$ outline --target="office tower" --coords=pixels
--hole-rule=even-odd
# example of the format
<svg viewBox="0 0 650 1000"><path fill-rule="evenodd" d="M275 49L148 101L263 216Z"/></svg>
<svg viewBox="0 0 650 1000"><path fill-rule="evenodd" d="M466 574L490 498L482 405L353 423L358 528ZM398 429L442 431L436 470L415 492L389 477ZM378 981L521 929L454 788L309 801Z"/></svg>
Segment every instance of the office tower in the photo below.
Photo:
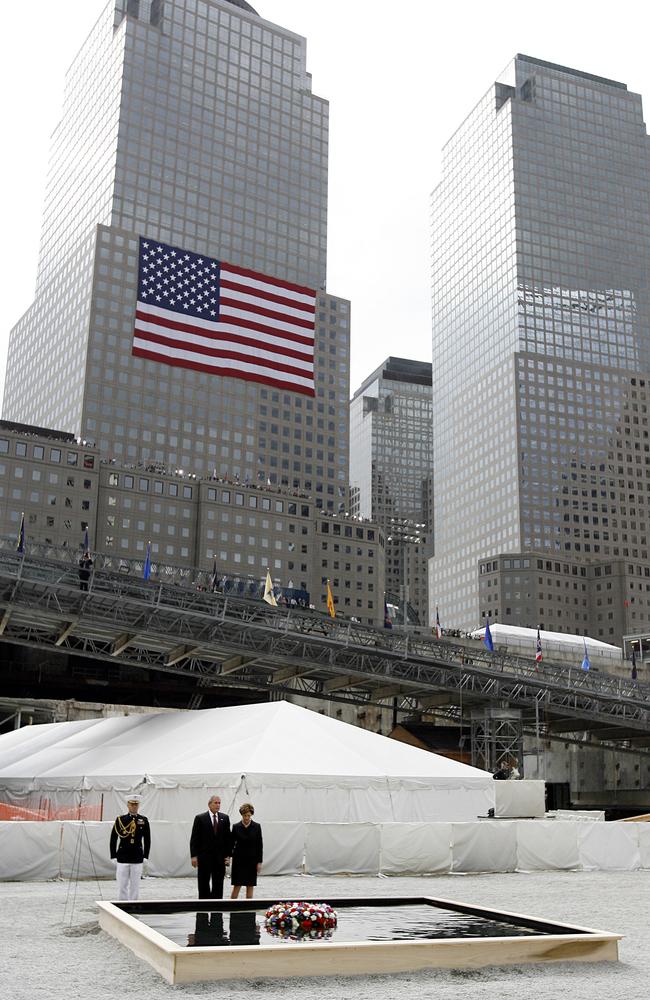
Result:
<svg viewBox="0 0 650 1000"><path fill-rule="evenodd" d="M365 379L350 402L350 479L352 512L381 524L386 536L386 589L388 597L400 601L409 601L417 611L422 622L426 621L426 559L430 525L427 521L427 478L431 472L431 436L432 430L431 363L391 357Z"/></svg>
<svg viewBox="0 0 650 1000"><path fill-rule="evenodd" d="M519 54L460 126L444 148L441 179L433 195L433 420L435 556L430 563L430 615L439 603L444 624L473 628L487 612L500 621L592 634L611 642L648 621L650 573L648 546L650 479L648 428L650 333L650 213L650 157L640 98L623 84ZM624 581L614 592L605 585L606 576ZM479 603L479 563L483 585Z"/></svg>
<svg viewBox="0 0 650 1000"><path fill-rule="evenodd" d="M317 505L333 512L347 506L349 364L349 303L326 293L328 105L312 93L304 38L264 20L242 0L110 0L67 73L62 119L53 134L34 302L11 334L3 412L5 420L54 428L95 442L103 458L283 486L313 494ZM133 354L140 238L192 259L215 261L315 292L314 396L245 376L243 362L233 377L165 363Z"/></svg>

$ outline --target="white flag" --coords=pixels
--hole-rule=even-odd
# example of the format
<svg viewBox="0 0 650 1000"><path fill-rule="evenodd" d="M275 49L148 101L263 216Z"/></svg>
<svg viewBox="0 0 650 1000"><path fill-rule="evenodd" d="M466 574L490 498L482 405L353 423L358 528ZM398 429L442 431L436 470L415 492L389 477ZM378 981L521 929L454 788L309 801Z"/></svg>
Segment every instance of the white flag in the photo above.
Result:
<svg viewBox="0 0 650 1000"><path fill-rule="evenodd" d="M273 606L278 606L273 591L273 584L271 578L269 569L267 567L267 570L263 600Z"/></svg>

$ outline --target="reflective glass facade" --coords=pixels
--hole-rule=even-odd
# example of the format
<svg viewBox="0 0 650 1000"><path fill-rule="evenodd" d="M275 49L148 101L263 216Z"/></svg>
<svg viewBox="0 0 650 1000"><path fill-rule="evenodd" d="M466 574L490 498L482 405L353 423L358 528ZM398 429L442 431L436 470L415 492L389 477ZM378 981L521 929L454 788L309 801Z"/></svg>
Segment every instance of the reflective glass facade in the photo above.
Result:
<svg viewBox="0 0 650 1000"><path fill-rule="evenodd" d="M430 564L430 607L439 603L444 624L473 628L480 620L478 562L498 553L548 552L587 564L629 557L629 576L649 572L646 519L648 515L648 437L645 396L650 347L650 216L645 209L650 199L649 150L640 97L621 84L519 55L452 137L444 151L442 179L433 196L433 349L435 557ZM555 627L583 632L592 621L582 608ZM631 458L639 457L638 476L631 490L623 460L626 445ZM492 601L492 615L506 621L505 610ZM638 413L634 426L628 413L635 400Z"/></svg>
<svg viewBox="0 0 650 1000"><path fill-rule="evenodd" d="M128 462L159 462L168 466L283 484L315 493L333 511L347 504L349 361L349 303L325 293L326 264L328 105L311 92L304 39L257 16L248 5L216 0L110 0L68 73L62 120L53 136L35 301L12 333L2 415L9 419L63 429L96 441L101 453ZM208 376L131 357L136 288L136 247L140 234L319 290L315 368L317 395L313 400L232 379Z"/></svg>
<svg viewBox="0 0 650 1000"><path fill-rule="evenodd" d="M383 527L386 535L386 590L399 597L407 586L411 603L415 603L415 595L426 589L414 578L421 573L421 560L415 558L424 548L428 536L426 482L432 468L431 447L432 415L431 384L431 364L391 357L369 376L355 393L350 405L350 480L353 512L376 521ZM405 543L414 546L410 564L405 558ZM422 607L422 621L426 616L426 607Z"/></svg>

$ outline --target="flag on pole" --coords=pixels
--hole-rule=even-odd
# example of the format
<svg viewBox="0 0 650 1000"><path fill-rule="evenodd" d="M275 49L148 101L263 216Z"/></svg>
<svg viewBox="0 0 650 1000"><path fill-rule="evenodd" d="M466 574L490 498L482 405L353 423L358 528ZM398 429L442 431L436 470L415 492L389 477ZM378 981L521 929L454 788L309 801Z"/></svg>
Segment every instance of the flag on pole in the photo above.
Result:
<svg viewBox="0 0 650 1000"><path fill-rule="evenodd" d="M488 650L492 652L494 650L494 646L489 623L489 619L486 619L485 633L483 641L486 646Z"/></svg>
<svg viewBox="0 0 650 1000"><path fill-rule="evenodd" d="M439 640L442 636L442 631L440 623L438 606L436 606L436 619L435 628L436 636Z"/></svg>
<svg viewBox="0 0 650 1000"><path fill-rule="evenodd" d="M587 650L586 644L586 640L583 638L584 650L584 657L581 665L583 671L588 672L590 669L590 663Z"/></svg>
<svg viewBox="0 0 650 1000"><path fill-rule="evenodd" d="M637 680L637 669L636 662L635 651L636 650L632 649L631 668L631 674L632 680Z"/></svg>
<svg viewBox="0 0 650 1000"><path fill-rule="evenodd" d="M538 665L542 660L542 646L541 641L540 630L538 627L537 632L536 647L536 651L535 660Z"/></svg>
<svg viewBox="0 0 650 1000"><path fill-rule="evenodd" d="M83 546L84 554L89 553L90 549L89 542L89 537L88 526L86 526L84 534L84 539Z"/></svg>
<svg viewBox="0 0 650 1000"><path fill-rule="evenodd" d="M267 569L263 599L263 600L271 606L277 607L277 602L274 594L272 581L268 567Z"/></svg>
<svg viewBox="0 0 650 1000"><path fill-rule="evenodd" d="M139 250L138 287L132 351L134 355L169 365L266 384L284 390L314 396L314 348L316 292L311 289L149 239L140 238Z"/></svg>
<svg viewBox="0 0 650 1000"><path fill-rule="evenodd" d="M25 529L24 512L22 512L19 530L17 538L17 542L16 549L18 553L22 554L24 553L25 539Z"/></svg>
<svg viewBox="0 0 650 1000"><path fill-rule="evenodd" d="M210 579L210 588L213 593L217 590L218 584L218 580L217 561L215 555L213 562L213 566L212 573Z"/></svg>
<svg viewBox="0 0 650 1000"><path fill-rule="evenodd" d="M143 577L145 581L149 580L151 572L151 543L152 542L148 541L146 551L146 556L143 571Z"/></svg>
<svg viewBox="0 0 650 1000"><path fill-rule="evenodd" d="M327 609L331 617L335 619L336 615L334 601L330 585L330 581L328 579L327 584Z"/></svg>
<svg viewBox="0 0 650 1000"><path fill-rule="evenodd" d="M384 601L384 628L388 629L392 629L392 623L390 619L387 603L388 602Z"/></svg>

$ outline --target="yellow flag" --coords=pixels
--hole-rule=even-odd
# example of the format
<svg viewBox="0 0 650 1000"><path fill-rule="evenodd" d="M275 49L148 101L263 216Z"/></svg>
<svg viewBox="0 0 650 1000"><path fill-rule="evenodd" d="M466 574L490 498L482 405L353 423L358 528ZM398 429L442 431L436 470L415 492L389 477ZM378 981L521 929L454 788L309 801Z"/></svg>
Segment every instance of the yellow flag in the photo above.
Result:
<svg viewBox="0 0 650 1000"><path fill-rule="evenodd" d="M328 579L327 586L327 608L329 613L332 618L336 618L336 614L334 602L329 580Z"/></svg>
<svg viewBox="0 0 650 1000"><path fill-rule="evenodd" d="M267 570L263 600L273 606L277 606L277 602L273 590L273 584L268 567Z"/></svg>

